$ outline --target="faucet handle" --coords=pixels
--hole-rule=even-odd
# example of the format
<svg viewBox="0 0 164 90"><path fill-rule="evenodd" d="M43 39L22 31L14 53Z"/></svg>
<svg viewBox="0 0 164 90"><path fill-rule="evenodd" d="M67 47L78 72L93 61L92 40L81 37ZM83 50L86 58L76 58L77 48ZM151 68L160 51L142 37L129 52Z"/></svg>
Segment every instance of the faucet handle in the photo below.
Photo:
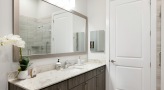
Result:
<svg viewBox="0 0 164 90"><path fill-rule="evenodd" d="M67 59L67 61L65 61L65 64L69 64L70 63Z"/></svg>
<svg viewBox="0 0 164 90"><path fill-rule="evenodd" d="M68 61L65 61L64 69L65 68L69 68L67 67L71 65L72 64Z"/></svg>

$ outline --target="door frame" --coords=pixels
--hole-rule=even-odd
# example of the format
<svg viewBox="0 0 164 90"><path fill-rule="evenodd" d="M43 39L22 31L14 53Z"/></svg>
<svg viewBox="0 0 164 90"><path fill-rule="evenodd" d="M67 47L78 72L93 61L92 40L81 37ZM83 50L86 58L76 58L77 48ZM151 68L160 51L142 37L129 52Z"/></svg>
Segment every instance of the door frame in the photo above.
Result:
<svg viewBox="0 0 164 90"><path fill-rule="evenodd" d="M157 53L156 49L157 51L156 46L157 48L156 42L157 44L156 36L157 18L156 17L157 13L156 0L150 0L151 8L151 28L150 26L151 32L151 90L156 90L156 75L157 77L156 72L156 59L157 55L156 57L157 54L156 51Z"/></svg>
<svg viewBox="0 0 164 90"><path fill-rule="evenodd" d="M151 76L151 90L156 90L156 13L157 9L156 0L150 0L151 8L151 20L150 18L151 22L150 21L151 25L151 28L150 26L151 32L151 49L150 47L151 51L150 55L151 57L151 74L150 72ZM110 31L109 26L110 22L109 24L110 18L109 20L110 16L109 17L110 13L109 15L110 11L109 12L110 5L110 1L113 1L111 0L106 0L106 32L107 30L106 34L107 33L106 35L109 35ZM106 56L107 56L106 60L107 64L107 70L108 74L106 75L109 75L109 71L110 73L109 68L110 68L109 61L109 56L110 58L109 51ZM106 90L110 90L109 89L111 85L111 83L110 76L106 76L108 80L106 82ZM107 50L111 49L109 47L110 44L108 39L106 39L107 43L106 48ZM164 61L163 63L163 70L164 68ZM163 78L163 85L164 83L164 77ZM163 35L164 34L164 30L161 31L163 31ZM110 36L106 37L106 38L110 38L108 37ZM163 2L164 4L164 1L162 0ZM164 86L163 89L160 90L163 90L164 88ZM164 10L164 5L163 8ZM163 17L164 19L164 14ZM164 39L163 41L164 44ZM164 27L162 28L164 29ZM162 37L164 38L164 36ZM164 71L163 74L164 75Z"/></svg>
<svg viewBox="0 0 164 90"><path fill-rule="evenodd" d="M164 90L164 85L163 87L164 81L164 60L163 62L164 58L164 25L163 27L164 21L164 1L162 0L161 9L161 90Z"/></svg>

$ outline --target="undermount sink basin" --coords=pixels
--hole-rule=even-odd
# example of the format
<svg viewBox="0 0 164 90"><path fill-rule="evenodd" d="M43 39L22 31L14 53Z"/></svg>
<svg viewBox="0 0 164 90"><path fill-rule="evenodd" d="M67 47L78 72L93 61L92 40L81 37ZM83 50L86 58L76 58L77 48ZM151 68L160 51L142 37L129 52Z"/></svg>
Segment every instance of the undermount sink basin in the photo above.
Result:
<svg viewBox="0 0 164 90"><path fill-rule="evenodd" d="M80 70L85 68L82 66L71 66L69 67L68 68L68 69L75 70Z"/></svg>

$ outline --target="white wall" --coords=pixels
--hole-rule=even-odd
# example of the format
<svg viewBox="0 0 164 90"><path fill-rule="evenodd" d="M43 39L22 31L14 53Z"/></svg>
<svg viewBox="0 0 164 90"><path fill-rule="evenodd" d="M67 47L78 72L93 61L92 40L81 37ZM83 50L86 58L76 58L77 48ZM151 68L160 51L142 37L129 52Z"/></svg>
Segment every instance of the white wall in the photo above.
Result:
<svg viewBox="0 0 164 90"><path fill-rule="evenodd" d="M57 7L54 7L54 6L47 3L43 1L41 1L39 0L38 6L38 10L36 11L37 13L37 18L44 18L48 16L49 16L53 15L51 14L55 12L54 11L58 12L56 11L62 11L60 10L64 11L63 10Z"/></svg>
<svg viewBox="0 0 164 90"><path fill-rule="evenodd" d="M88 15L87 13L88 18L89 28L89 33L90 31L101 30L105 30L105 53L92 53L90 52L90 48L88 50L89 53L88 56L89 59L102 59L106 60L107 65L106 74L106 90L109 90L110 84L111 86L109 75L109 1L111 0L88 0L87 9ZM88 37L90 38L90 32ZM90 43L89 41L91 40L89 40L88 43ZM90 47L89 45L87 46Z"/></svg>
<svg viewBox="0 0 164 90"><path fill-rule="evenodd" d="M10 47L0 47L0 90L7 90L7 73L12 71L17 70L17 63L13 63L12 54L12 48ZM5 36L3 35L11 34L12 32L12 0L0 0L0 13L1 11L0 18L0 36ZM87 3L86 0L76 0L76 5L77 5L75 9L76 10L86 15L87 9L86 11L86 7ZM33 61L33 65L39 64L40 65L50 64L50 63L54 62L54 58L52 58L45 60L41 60ZM84 3L79 3L82 2Z"/></svg>
<svg viewBox="0 0 164 90"><path fill-rule="evenodd" d="M89 0L75 0L75 6L74 10L81 13L82 14L86 15L87 17L87 9L88 5L87 7L87 1L91 1Z"/></svg>
<svg viewBox="0 0 164 90"><path fill-rule="evenodd" d="M87 8L87 0L75 0L75 5L74 10L81 13L85 15L87 15L87 10L86 12ZM63 1L59 0L46 0L46 1L51 3L62 7L63 8L67 9L69 8L65 6L68 6L60 3ZM68 0L66 0L66 1L67 1Z"/></svg>
<svg viewBox="0 0 164 90"><path fill-rule="evenodd" d="M73 31L74 33L81 32L86 32L86 19L80 17L76 15L73 15Z"/></svg>
<svg viewBox="0 0 164 90"><path fill-rule="evenodd" d="M36 10L37 12L38 6L38 0L20 0L20 4L21 2L20 7L21 7L20 10L20 15L28 16L31 17L36 18L37 16L36 12L37 14Z"/></svg>
<svg viewBox="0 0 164 90"><path fill-rule="evenodd" d="M20 7L20 15L26 16L34 18L44 18L52 15L52 13L54 13L55 10L56 12L61 10L63 10L57 7L54 7L54 6L47 3L43 1L39 0L20 0L20 4L21 2Z"/></svg>
<svg viewBox="0 0 164 90"><path fill-rule="evenodd" d="M104 0L88 0L87 3L88 1L87 6L88 7L87 10L88 22L89 36L87 37L91 38L90 37L90 31L101 30L106 30L106 1ZM88 58L91 59L104 59L104 61L106 57L105 55L106 51L105 53L92 53L90 52L90 48L88 50L89 53ZM90 39L88 41L88 43L90 43ZM90 47L89 45L87 46ZM107 50L106 48L105 50Z"/></svg>

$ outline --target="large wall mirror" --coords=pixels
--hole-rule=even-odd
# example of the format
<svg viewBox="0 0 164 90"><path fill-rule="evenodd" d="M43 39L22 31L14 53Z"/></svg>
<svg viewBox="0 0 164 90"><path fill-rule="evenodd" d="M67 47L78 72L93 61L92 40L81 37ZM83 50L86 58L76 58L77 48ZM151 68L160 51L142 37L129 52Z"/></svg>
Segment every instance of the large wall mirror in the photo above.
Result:
<svg viewBox="0 0 164 90"><path fill-rule="evenodd" d="M29 56L32 58L36 58L53 57L57 56L68 55L87 54L87 17L75 11L68 11L43 0L13 0L14 4L14 25L13 23L14 29L14 34L16 34L20 35L22 39L26 41L26 46L23 50L23 56ZM14 61L18 60L18 51L16 47L14 47Z"/></svg>

